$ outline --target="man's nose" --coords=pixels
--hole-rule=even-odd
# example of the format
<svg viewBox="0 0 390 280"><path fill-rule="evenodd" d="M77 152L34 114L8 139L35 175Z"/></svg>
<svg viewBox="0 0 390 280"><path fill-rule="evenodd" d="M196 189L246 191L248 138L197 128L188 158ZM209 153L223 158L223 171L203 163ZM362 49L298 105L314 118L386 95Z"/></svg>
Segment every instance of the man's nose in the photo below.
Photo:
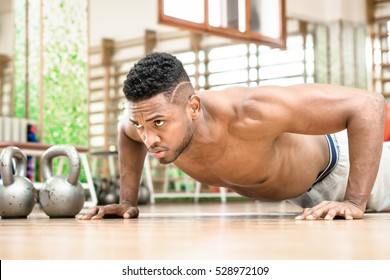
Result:
<svg viewBox="0 0 390 280"><path fill-rule="evenodd" d="M150 131L145 131L144 136L144 143L145 143L147 147L152 147L156 145L156 144L160 142L160 139L158 135Z"/></svg>

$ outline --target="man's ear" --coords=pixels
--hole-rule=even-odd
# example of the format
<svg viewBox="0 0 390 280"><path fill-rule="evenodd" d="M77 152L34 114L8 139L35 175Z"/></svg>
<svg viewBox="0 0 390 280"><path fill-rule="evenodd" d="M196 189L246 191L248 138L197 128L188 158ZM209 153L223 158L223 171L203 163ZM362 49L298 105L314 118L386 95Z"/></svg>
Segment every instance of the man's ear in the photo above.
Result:
<svg viewBox="0 0 390 280"><path fill-rule="evenodd" d="M196 95L191 95L189 102L189 105L190 113L193 119L199 118L198 117L200 113L201 108L201 104L200 98Z"/></svg>

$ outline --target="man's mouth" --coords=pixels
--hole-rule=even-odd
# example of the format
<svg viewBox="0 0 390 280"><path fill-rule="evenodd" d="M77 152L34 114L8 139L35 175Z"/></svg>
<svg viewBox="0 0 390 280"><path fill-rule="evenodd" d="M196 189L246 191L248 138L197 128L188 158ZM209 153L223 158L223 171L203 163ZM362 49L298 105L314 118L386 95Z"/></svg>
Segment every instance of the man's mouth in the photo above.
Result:
<svg viewBox="0 0 390 280"><path fill-rule="evenodd" d="M162 151L153 151L151 152L153 156L160 159L161 158L165 157L166 151L160 150Z"/></svg>

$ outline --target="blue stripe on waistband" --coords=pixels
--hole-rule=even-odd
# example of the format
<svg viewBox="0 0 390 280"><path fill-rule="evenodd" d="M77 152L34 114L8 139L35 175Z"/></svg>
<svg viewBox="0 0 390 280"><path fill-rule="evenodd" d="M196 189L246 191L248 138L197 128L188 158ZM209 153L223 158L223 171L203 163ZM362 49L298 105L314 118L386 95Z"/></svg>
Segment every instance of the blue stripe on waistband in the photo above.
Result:
<svg viewBox="0 0 390 280"><path fill-rule="evenodd" d="M338 162L339 155L333 139L331 135L325 135L328 143L330 159L329 158L329 162L327 166L318 176L313 185L324 179L334 168L335 167L337 162Z"/></svg>

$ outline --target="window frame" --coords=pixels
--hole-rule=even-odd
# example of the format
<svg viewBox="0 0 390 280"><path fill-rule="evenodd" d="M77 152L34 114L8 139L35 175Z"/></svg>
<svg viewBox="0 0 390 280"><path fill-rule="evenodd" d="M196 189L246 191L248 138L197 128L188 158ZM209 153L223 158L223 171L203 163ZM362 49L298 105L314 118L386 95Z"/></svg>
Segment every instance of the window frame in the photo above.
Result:
<svg viewBox="0 0 390 280"><path fill-rule="evenodd" d="M197 23L174 17L169 16L164 14L164 0L158 0L158 23L191 30L193 32L211 35L221 36L243 42L267 45L271 47L286 49L286 17L285 0L278 0L279 4L279 37L275 38L256 32L251 32L251 14L250 10L252 0L245 0L245 7L246 27L245 32L242 32L237 29L226 27L216 27L209 25L209 21L208 0L204 0L204 16L205 20L204 23Z"/></svg>

